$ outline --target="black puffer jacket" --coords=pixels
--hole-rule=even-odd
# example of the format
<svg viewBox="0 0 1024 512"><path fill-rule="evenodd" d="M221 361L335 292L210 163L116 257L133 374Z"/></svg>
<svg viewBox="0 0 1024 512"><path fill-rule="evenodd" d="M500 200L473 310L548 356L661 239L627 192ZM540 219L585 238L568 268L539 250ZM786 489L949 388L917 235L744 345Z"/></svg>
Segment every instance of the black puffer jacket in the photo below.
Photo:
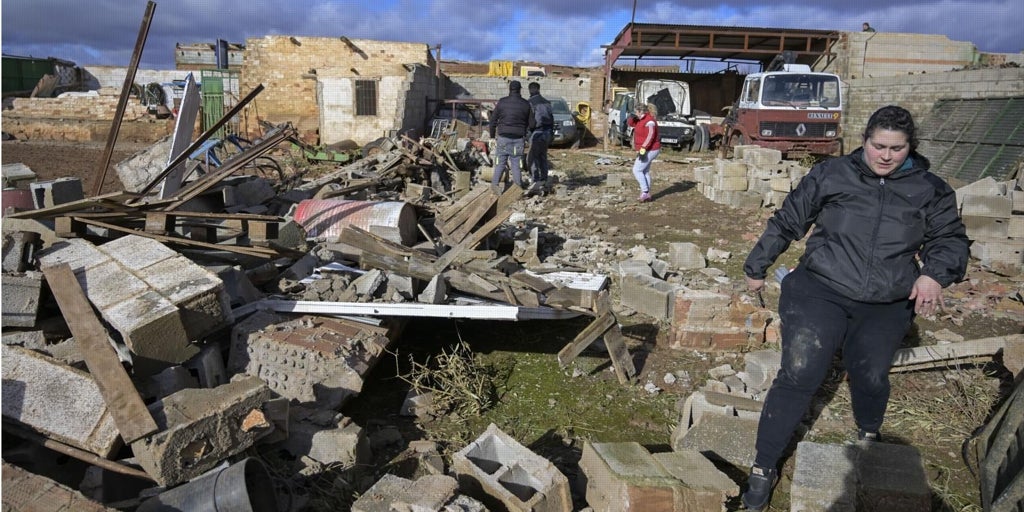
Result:
<svg viewBox="0 0 1024 512"><path fill-rule="evenodd" d="M497 135L509 138L523 138L532 126L532 111L530 103L517 92L514 92L505 97L499 99L497 103L491 119L489 130L492 139Z"/></svg>
<svg viewBox="0 0 1024 512"><path fill-rule="evenodd" d="M766 230L747 258L743 269L750 278L764 279L768 269L793 241L801 238L815 225L799 264L845 297L862 302L886 303L908 298L915 281L922 273L934 279L944 287L963 278L968 260L970 243L959 215L954 191L945 181L928 171L929 163L925 157L913 152L909 164L885 177L879 177L865 164L862 147L849 155L832 159L815 166L791 193L768 223ZM920 270L914 258L918 252L923 265Z"/></svg>

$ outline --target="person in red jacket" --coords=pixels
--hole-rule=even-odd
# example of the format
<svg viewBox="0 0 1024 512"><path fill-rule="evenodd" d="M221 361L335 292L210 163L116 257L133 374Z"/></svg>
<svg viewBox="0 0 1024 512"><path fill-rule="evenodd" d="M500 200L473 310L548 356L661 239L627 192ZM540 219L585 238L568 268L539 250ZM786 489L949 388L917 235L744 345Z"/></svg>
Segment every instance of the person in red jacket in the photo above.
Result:
<svg viewBox="0 0 1024 512"><path fill-rule="evenodd" d="M650 191L651 180L650 171L651 164L660 152L660 138L656 118L656 107L652 104L637 103L634 114L627 119L627 125L633 128L633 144L637 154L632 171L640 187L641 193L639 202L647 202L653 200Z"/></svg>

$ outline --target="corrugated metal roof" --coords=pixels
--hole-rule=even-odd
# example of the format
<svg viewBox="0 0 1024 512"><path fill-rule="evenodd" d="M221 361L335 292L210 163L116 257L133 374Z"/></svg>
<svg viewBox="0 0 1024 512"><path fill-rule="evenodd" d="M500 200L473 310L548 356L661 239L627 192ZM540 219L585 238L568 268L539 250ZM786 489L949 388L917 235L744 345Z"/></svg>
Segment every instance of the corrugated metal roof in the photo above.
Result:
<svg viewBox="0 0 1024 512"><path fill-rule="evenodd" d="M935 104L930 114L919 124L921 146L917 150L931 161L932 171L950 181L969 183L985 177L992 177L997 180L1011 180L1024 156L1024 96L1003 98L957 99L941 100Z"/></svg>

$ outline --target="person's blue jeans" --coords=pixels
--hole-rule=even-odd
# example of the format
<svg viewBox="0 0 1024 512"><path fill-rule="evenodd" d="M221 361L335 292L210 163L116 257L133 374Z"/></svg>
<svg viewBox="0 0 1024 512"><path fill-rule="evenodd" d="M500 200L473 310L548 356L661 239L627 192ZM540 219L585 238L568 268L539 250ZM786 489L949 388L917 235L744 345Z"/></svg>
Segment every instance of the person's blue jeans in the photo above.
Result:
<svg viewBox="0 0 1024 512"><path fill-rule="evenodd" d="M760 418L757 436L755 464L766 468L776 468L798 425L807 411L814 396L830 371L836 352L841 349L843 362L849 378L853 415L858 428L877 433L882 424L890 392L889 373L894 355L908 331L914 316L913 301L908 300L879 304L853 301L837 293L800 266L783 279L779 309L782 339L782 366L767 395Z"/></svg>
<svg viewBox="0 0 1024 512"><path fill-rule="evenodd" d="M550 166L548 158L548 150L550 142L553 137L553 129L541 129L535 130L531 136L529 152L527 158L529 164L531 176L534 182L546 182Z"/></svg>
<svg viewBox="0 0 1024 512"><path fill-rule="evenodd" d="M498 135L496 139L495 162L494 173L492 177L492 185L498 185L501 181L506 168L510 168L513 181L518 186L523 187L520 163L523 156L525 144L524 138L509 138Z"/></svg>

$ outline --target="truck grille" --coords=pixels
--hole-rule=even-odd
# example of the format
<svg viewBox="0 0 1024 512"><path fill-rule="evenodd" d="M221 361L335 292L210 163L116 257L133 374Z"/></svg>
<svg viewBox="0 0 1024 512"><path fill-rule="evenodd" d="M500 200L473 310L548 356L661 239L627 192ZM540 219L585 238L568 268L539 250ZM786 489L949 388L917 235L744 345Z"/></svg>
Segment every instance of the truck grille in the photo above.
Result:
<svg viewBox="0 0 1024 512"><path fill-rule="evenodd" d="M823 138L826 131L831 130L837 130L838 125L834 123L792 122L763 122L759 124L762 133L766 130L771 130L774 137L803 138ZM798 135L798 127L801 123L804 125L806 131L802 135Z"/></svg>

